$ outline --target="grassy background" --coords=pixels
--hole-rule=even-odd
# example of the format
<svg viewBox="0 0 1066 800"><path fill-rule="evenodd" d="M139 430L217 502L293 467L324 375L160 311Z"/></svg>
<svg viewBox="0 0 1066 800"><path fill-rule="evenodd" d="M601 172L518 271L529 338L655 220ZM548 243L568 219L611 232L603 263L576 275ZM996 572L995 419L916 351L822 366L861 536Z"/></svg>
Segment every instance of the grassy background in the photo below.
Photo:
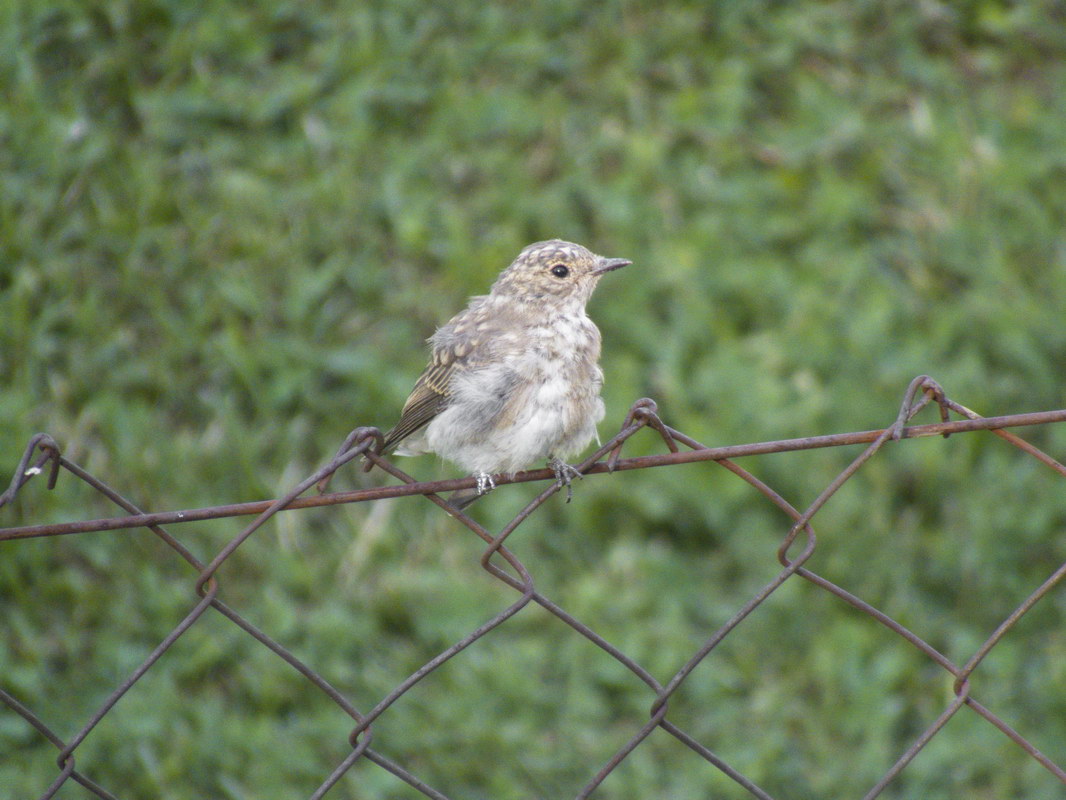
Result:
<svg viewBox="0 0 1066 800"><path fill-rule="evenodd" d="M12 470L29 435L46 429L71 457L149 510L183 508L275 496L325 460L354 425L390 426L425 358L422 341L530 241L559 235L636 263L603 281L590 309L604 333L608 435L636 397L654 396L666 422L708 443L726 444L885 426L912 376L929 372L959 401L986 415L1062 407L1066 359L1066 12L1060 2L586 3L331 3L0 0L0 467ZM911 627L959 664L1066 556L1066 493L1053 473L986 434L892 446L843 489L816 520L821 539L811 566ZM790 581L697 670L671 704L672 719L780 798L861 796L951 700L950 681L903 641L811 586ZM476 565L481 543L419 498L282 516L247 542L221 571L224 598L321 672L361 708L369 708L405 676L515 598ZM510 540L543 591L664 680L777 569L774 552L788 522L742 483L710 464L587 479L568 507L555 499ZM543 612L531 607L410 691L375 726L375 747L442 791L459 798L570 797L647 718L649 692L612 660ZM207 614L119 704L77 751L78 767L122 797L306 797L343 757L349 720L297 675L218 615ZM5 543L0 561L0 683L68 737L195 603L189 570L146 532ZM1066 763L1066 599L1061 589L1034 609L979 668L973 693L1060 764ZM964 709L886 792L890 798L1047 798L1062 791L1057 781L990 725ZM608 798L728 798L749 796L669 736L656 732L596 793ZM0 782L11 796L37 796L54 776L54 749L14 714L0 709ZM802 507L855 455L852 450L753 458L743 463ZM0 518L1 526L113 514L67 475L51 494L36 480ZM329 796L373 799L417 796L391 775L361 763ZM234 520L172 530L205 561L241 528ZM473 513L499 528L538 488L529 485L498 491ZM1062 459L1066 432L1060 424L1024 434ZM453 476L456 471L429 458L404 463L419 478ZM336 485L378 485L385 477L348 469ZM632 442L632 453L657 450L651 434ZM88 796L71 783L58 796Z"/></svg>

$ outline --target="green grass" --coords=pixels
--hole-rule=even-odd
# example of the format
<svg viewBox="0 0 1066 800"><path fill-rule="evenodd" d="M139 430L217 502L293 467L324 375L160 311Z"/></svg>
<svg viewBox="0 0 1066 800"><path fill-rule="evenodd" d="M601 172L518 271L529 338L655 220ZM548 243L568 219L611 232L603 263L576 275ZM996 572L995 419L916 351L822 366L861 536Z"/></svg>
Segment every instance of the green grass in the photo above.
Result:
<svg viewBox="0 0 1066 800"><path fill-rule="evenodd" d="M0 2L0 469L13 469L29 436L48 430L69 456L151 511L274 497L326 460L355 425L390 426L425 359L424 339L531 241L559 235L635 264L603 281L590 309L603 332L609 436L635 398L654 396L666 422L711 445L882 427L892 420L909 379L928 372L957 400L985 415L1062 408L1066 381L1066 16L1060 3L541 3L520 8L468 2L190 4L158 0L22 3ZM1062 480L987 433L893 445L862 470L816 518L820 542L810 567L891 614L960 664L1066 556ZM701 664L671 703L671 718L777 798L860 797L951 700L950 681L902 640L812 586L790 581ZM283 515L252 537L220 571L224 599L322 673L360 708L369 708L408 674L516 598L479 568L480 542L418 497L376 505ZM577 485L573 504L553 500L509 540L541 590L665 680L778 569L774 552L789 522L747 487L711 464L593 477ZM544 612L531 606L406 694L375 726L374 747L453 798L571 797L647 718L651 695L631 674ZM350 720L286 665L210 611L112 711L76 752L78 768L121 797L306 797L344 756ZM67 739L196 602L191 571L146 531L3 543L0 561L0 683ZM1061 588L1032 610L977 670L972 692L1060 765L1066 763L1066 641ZM921 799L1053 797L1060 784L993 727L965 708L882 796ZM728 798L749 796L660 730L607 779L597 798ZM0 709L0 783L13 796L38 796L54 777L55 749L12 712ZM801 508L811 501L857 450L749 458L744 464ZM37 479L0 516L0 527L115 514L67 474L50 494ZM386 772L361 762L329 797L417 797ZM172 532L205 561L242 527L239 520L173 527ZM498 530L536 488L501 489L472 513ZM1054 426L1022 433L1062 459L1066 433ZM427 457L403 465L420 478L456 475ZM385 477L347 469L336 485L378 485ZM650 433L632 441L633 453L657 450ZM89 796L68 784L59 797Z"/></svg>

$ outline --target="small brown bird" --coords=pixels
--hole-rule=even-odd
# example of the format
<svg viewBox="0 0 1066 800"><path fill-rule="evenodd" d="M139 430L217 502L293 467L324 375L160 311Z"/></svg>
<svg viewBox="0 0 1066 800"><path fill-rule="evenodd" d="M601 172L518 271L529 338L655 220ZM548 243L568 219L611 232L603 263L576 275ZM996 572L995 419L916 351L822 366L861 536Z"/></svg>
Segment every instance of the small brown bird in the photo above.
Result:
<svg viewBox="0 0 1066 800"><path fill-rule="evenodd" d="M601 346L600 332L587 315L585 305L603 274L630 264L629 260L604 258L579 245L558 239L529 244L497 278L488 295L471 297L467 307L431 336L432 357L404 405L399 422L385 435L383 453L394 451L399 455L434 453L477 475L477 489L455 491L449 501L460 509L494 487L492 473L512 474L544 458L569 491L570 477L580 474L564 460L581 452L597 434L596 427L605 412L600 392L604 376L598 364Z"/></svg>

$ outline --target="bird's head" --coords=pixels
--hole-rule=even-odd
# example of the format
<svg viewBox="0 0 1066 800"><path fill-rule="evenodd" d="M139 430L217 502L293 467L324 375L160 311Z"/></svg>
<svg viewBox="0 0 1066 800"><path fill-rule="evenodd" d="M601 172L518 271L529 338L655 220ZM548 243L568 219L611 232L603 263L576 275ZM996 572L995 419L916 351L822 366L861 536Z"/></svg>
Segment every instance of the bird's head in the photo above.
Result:
<svg viewBox="0 0 1066 800"><path fill-rule="evenodd" d="M580 245L562 240L554 239L532 244L523 249L511 265L502 272L492 287L492 296L502 295L526 302L557 306L576 304L584 306L602 275L631 263L628 259L608 258L597 255Z"/></svg>

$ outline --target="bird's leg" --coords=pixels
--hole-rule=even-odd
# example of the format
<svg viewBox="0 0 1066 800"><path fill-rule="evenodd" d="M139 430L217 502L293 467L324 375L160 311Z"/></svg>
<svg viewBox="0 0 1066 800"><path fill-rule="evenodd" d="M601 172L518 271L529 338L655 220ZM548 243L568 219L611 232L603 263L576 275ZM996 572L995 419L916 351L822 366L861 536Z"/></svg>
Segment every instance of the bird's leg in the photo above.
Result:
<svg viewBox="0 0 1066 800"><path fill-rule="evenodd" d="M478 472L475 476L477 480L476 488L479 496L485 494L496 487L494 482L490 474L483 472Z"/></svg>
<svg viewBox="0 0 1066 800"><path fill-rule="evenodd" d="M585 476L573 466L553 456L548 463L548 467L552 469L559 484L566 487L567 493L567 504L572 500L572 491L571 482L574 477L581 479Z"/></svg>

